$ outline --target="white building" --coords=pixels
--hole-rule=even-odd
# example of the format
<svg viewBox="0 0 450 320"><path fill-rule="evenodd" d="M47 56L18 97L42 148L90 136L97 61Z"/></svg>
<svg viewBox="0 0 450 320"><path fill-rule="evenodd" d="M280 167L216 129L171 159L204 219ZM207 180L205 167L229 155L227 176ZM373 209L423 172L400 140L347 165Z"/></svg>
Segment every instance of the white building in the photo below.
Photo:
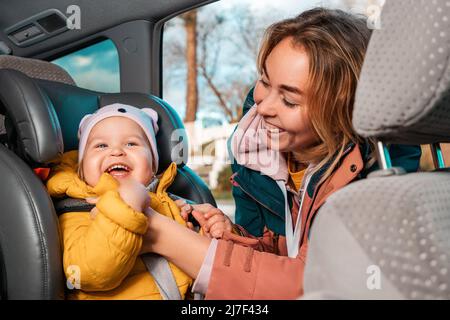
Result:
<svg viewBox="0 0 450 320"><path fill-rule="evenodd" d="M225 123L219 126L214 126L205 128L197 124L195 125L189 124L185 124L188 134L190 154L187 165L201 176L212 190L217 187L217 181L219 172L226 166L230 165L229 155L227 149L227 141L233 132L236 125L236 123L231 124Z"/></svg>

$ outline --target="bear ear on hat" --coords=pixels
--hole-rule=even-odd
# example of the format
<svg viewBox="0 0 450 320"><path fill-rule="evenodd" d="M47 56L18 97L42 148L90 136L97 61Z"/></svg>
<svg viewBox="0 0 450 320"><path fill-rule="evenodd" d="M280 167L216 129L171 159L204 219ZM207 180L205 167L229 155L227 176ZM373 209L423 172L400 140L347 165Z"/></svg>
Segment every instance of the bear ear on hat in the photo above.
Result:
<svg viewBox="0 0 450 320"><path fill-rule="evenodd" d="M92 114L88 114L84 116L81 120L79 125L78 134L78 139L80 139L82 130L84 130L84 126L85 127L87 122L86 122L91 116L92 118Z"/></svg>
<svg viewBox="0 0 450 320"><path fill-rule="evenodd" d="M147 114L152 120L153 127L155 134L157 133L159 128L157 123L158 119L158 114L155 110L148 108L142 108L140 110Z"/></svg>

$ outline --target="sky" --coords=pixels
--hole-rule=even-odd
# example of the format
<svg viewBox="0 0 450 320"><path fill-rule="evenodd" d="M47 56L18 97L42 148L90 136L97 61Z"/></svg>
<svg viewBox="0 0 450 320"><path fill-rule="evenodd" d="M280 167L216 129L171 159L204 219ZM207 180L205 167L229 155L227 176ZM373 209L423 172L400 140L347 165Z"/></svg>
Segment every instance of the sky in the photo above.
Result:
<svg viewBox="0 0 450 320"><path fill-rule="evenodd" d="M342 0L267 0L220 0L218 5L226 9L243 3L248 4L250 8L256 11L268 11L268 8L273 7L285 12L289 15L293 15L314 7L321 6L335 8L342 8ZM363 13L370 4L383 4L385 0L350 0L349 2L353 4L353 9L359 13Z"/></svg>
<svg viewBox="0 0 450 320"><path fill-rule="evenodd" d="M312 7L317 6L324 2L330 2L327 0L281 0L276 1L272 0L223 0L219 1L220 5L224 8L231 8L234 6L244 3L248 3L249 7L254 10L259 11L266 11L270 7L275 7L273 3L276 3L276 7L284 11L292 13L296 11L300 12Z"/></svg>
<svg viewBox="0 0 450 320"><path fill-rule="evenodd" d="M120 92L119 61L118 54L115 46L111 40L105 40L94 45L78 51L53 61L53 62L64 68L74 79L78 86L101 92Z"/></svg>

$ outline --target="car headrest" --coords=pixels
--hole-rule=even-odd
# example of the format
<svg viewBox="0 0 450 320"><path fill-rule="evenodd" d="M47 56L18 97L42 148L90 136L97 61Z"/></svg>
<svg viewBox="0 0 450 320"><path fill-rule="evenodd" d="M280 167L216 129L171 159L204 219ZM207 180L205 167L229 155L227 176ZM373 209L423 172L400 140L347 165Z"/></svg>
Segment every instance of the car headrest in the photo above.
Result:
<svg viewBox="0 0 450 320"><path fill-rule="evenodd" d="M59 157L62 152L77 149L78 145L77 133L79 123L86 114L95 112L100 107L116 102L127 104L140 108L153 108L158 114L158 122L159 130L156 136L159 155L159 172L164 171L173 160L180 167L184 166L187 161L188 151L188 140L183 124L176 111L168 104L155 96L138 93L122 93L112 94L96 92L59 82L32 79L17 71L4 69L0 71L0 113L5 113L7 117L6 125L10 141L15 138L15 152L20 155L24 155L26 160L43 165L47 165Z"/></svg>
<svg viewBox="0 0 450 320"><path fill-rule="evenodd" d="M365 137L374 137L384 142L412 144L428 144L440 142L450 142L450 8L449 1L407 0L386 1L381 17L381 28L373 32L362 70L356 96L353 117L353 124L357 132Z"/></svg>
<svg viewBox="0 0 450 320"><path fill-rule="evenodd" d="M0 55L0 69L11 69L19 71L23 73L31 78L47 80L64 83L68 84L75 85L75 82L71 76L64 69L57 65L49 62L35 59L8 55Z"/></svg>

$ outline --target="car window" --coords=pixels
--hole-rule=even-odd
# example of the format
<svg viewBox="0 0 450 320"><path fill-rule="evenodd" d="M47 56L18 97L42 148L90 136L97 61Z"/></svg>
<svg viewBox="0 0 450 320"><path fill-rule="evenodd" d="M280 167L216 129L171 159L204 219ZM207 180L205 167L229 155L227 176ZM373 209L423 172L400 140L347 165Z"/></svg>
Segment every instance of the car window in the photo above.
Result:
<svg viewBox="0 0 450 320"><path fill-rule="evenodd" d="M377 0L285 0L274 5L272 0L228 0L213 3L185 13L172 19L165 24L163 46L163 98L171 104L183 118L190 140L190 152L188 166L198 173L209 186L218 202L219 207L232 217L234 213L234 203L231 195L230 172L230 162L228 157L226 143L242 113L242 105L247 94L257 79L256 63L259 46L264 30L271 24L282 19L292 17L308 9L319 6L339 8L352 12L372 15L372 21L376 22L377 6Z"/></svg>
<svg viewBox="0 0 450 320"><path fill-rule="evenodd" d="M108 39L69 54L52 61L51 62L60 66L68 72L76 82L77 86L96 91L112 93L115 92L120 92L120 87L119 58L117 49L113 42Z"/></svg>

